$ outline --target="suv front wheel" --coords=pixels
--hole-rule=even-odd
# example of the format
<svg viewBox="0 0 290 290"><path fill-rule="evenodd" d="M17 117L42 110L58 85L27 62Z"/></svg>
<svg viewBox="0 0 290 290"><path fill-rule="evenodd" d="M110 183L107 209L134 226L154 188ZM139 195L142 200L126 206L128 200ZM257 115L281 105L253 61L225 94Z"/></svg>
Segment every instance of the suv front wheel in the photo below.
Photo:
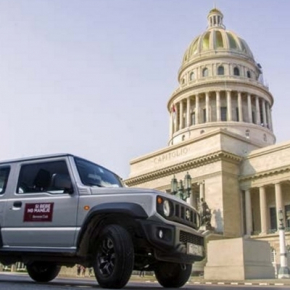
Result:
<svg viewBox="0 0 290 290"><path fill-rule="evenodd" d="M27 265L26 267L29 275L34 281L39 282L48 282L56 278L60 271L61 267L57 265L50 263L38 262L34 262L32 263Z"/></svg>
<svg viewBox="0 0 290 290"><path fill-rule="evenodd" d="M122 227L118 225L113 224L105 227L98 238L97 243L96 253L94 265L94 270L96 278L100 286L104 288L121 288L125 286L130 278L133 269L134 263L134 249L131 237L127 230Z"/></svg>
<svg viewBox="0 0 290 290"><path fill-rule="evenodd" d="M154 273L155 271L156 278L161 286L168 288L175 288L182 287L188 280L191 275L192 268L192 264L183 264L164 262L159 262L156 267Z"/></svg>

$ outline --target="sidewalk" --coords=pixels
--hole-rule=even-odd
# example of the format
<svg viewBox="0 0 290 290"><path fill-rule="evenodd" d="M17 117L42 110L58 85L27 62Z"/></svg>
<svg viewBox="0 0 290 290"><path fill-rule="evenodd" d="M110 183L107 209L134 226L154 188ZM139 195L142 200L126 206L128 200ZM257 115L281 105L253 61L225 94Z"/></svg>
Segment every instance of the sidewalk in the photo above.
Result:
<svg viewBox="0 0 290 290"><path fill-rule="evenodd" d="M240 281L227 281L223 280L217 281L211 281L205 280L201 278L198 278L192 277L189 282L192 284L197 285L205 284L212 285L251 285L256 286L254 285L263 286L290 286L290 279L255 279Z"/></svg>
<svg viewBox="0 0 290 290"><path fill-rule="evenodd" d="M192 277L188 282L188 284L197 285L246 285L251 286L249 285L256 286L290 286L290 279L258 279L239 281L227 281L223 280L213 281L206 280L201 277ZM149 283L153 282L157 282L156 278L154 276L150 276L146 275L143 277L137 276L139 275L132 275L130 281L135 281L133 282L141 281Z"/></svg>

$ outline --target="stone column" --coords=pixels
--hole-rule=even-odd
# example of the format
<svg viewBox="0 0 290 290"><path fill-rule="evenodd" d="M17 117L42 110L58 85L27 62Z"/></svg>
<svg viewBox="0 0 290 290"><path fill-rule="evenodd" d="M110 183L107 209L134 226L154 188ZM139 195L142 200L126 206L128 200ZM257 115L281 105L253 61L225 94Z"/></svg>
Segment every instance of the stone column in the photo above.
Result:
<svg viewBox="0 0 290 290"><path fill-rule="evenodd" d="M252 216L251 199L250 191L248 188L245 192L245 205L246 223L246 235L250 236L253 230L252 225Z"/></svg>
<svg viewBox="0 0 290 290"><path fill-rule="evenodd" d="M194 195L192 191L190 195L190 196L187 200L186 202L190 205L194 207Z"/></svg>
<svg viewBox="0 0 290 290"><path fill-rule="evenodd" d="M267 120L266 113L265 101L266 100L262 99L262 107L263 121L263 126L266 127L267 122L268 124Z"/></svg>
<svg viewBox="0 0 290 290"><path fill-rule="evenodd" d="M232 121L232 113L231 98L231 91L227 91L227 121Z"/></svg>
<svg viewBox="0 0 290 290"><path fill-rule="evenodd" d="M252 114L252 107L251 100L251 96L249 93L247 96L248 112L248 121L249 123L253 123Z"/></svg>
<svg viewBox="0 0 290 290"><path fill-rule="evenodd" d="M186 115L187 119L187 126L188 128L191 124L190 123L190 97L188 97L187 100L187 111Z"/></svg>
<svg viewBox="0 0 290 290"><path fill-rule="evenodd" d="M259 98L257 95L255 99L256 103L256 124L261 125L260 111Z"/></svg>
<svg viewBox="0 0 290 290"><path fill-rule="evenodd" d="M170 116L170 120L169 124L170 124L169 128L170 126L169 131L169 139L171 140L172 137L174 132L173 133L174 129L174 116L173 118L174 111L173 113L171 108Z"/></svg>
<svg viewBox="0 0 290 290"><path fill-rule="evenodd" d="M241 92L238 92L238 104L239 120L237 121L242 122L243 122L243 118L242 105L242 99Z"/></svg>
<svg viewBox="0 0 290 290"><path fill-rule="evenodd" d="M207 92L205 93L206 101L206 122L210 122L209 113L209 92Z"/></svg>
<svg viewBox="0 0 290 290"><path fill-rule="evenodd" d="M204 189L204 181L203 181L199 183L199 187L200 199L200 201L202 197L204 199L205 198Z"/></svg>
<svg viewBox="0 0 290 290"><path fill-rule="evenodd" d="M267 232L267 217L266 198L266 194L265 187L263 186L259 188L260 204L260 209L261 227L261 234L266 234Z"/></svg>
<svg viewBox="0 0 290 290"><path fill-rule="evenodd" d="M217 120L218 122L221 121L221 110L220 97L220 93L218 90L216 93L216 110Z"/></svg>
<svg viewBox="0 0 290 290"><path fill-rule="evenodd" d="M268 116L269 124L269 128L272 132L273 130L272 118L271 113L271 108L269 103L267 103Z"/></svg>
<svg viewBox="0 0 290 290"><path fill-rule="evenodd" d="M183 101L180 101L180 113L179 117L180 116L179 120L180 126L179 124L179 129L183 129L184 127L184 114L183 105Z"/></svg>
<svg viewBox="0 0 290 290"><path fill-rule="evenodd" d="M177 132L178 130L178 112L177 103L174 104L175 110L174 125L174 132Z"/></svg>
<svg viewBox="0 0 290 290"><path fill-rule="evenodd" d="M195 100L195 124L199 124L199 96L197 93Z"/></svg>
<svg viewBox="0 0 290 290"><path fill-rule="evenodd" d="M276 216L277 222L277 230L278 232L279 222L278 212L281 208L282 209L284 213L284 208L282 196L281 183L276 183L275 186L275 196L276 210L277 218ZM284 218L284 226L285 224L285 216Z"/></svg>

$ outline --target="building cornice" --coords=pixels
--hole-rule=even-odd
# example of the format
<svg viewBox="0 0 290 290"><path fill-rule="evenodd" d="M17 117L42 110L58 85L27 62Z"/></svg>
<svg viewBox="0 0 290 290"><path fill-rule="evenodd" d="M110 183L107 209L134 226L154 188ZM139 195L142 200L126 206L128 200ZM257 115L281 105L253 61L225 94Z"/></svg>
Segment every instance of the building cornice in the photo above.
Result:
<svg viewBox="0 0 290 290"><path fill-rule="evenodd" d="M213 153L196 158L183 162L172 165L161 169L136 176L136 177L129 178L124 182L129 186L133 186L163 177L171 175L198 167L202 166L219 161L224 161L231 162L237 164L241 162L242 158L240 156L220 150L222 151L213 152Z"/></svg>
<svg viewBox="0 0 290 290"><path fill-rule="evenodd" d="M276 175L285 173L286 172L290 172L290 167L289 165L287 166L281 167L268 170L263 171L253 174L244 176L240 176L239 179L240 182L251 181L257 180L262 178L266 178L267 177Z"/></svg>

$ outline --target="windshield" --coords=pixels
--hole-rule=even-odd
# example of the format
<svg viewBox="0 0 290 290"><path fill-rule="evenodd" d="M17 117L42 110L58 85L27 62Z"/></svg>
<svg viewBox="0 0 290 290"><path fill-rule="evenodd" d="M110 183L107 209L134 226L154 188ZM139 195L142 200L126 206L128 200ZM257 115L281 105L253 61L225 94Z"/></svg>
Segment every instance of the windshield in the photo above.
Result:
<svg viewBox="0 0 290 290"><path fill-rule="evenodd" d="M123 187L122 181L121 180L117 175L110 171L106 169L105 168L93 163L79 158L74 158L80 178L83 184L88 186L107 187Z"/></svg>

